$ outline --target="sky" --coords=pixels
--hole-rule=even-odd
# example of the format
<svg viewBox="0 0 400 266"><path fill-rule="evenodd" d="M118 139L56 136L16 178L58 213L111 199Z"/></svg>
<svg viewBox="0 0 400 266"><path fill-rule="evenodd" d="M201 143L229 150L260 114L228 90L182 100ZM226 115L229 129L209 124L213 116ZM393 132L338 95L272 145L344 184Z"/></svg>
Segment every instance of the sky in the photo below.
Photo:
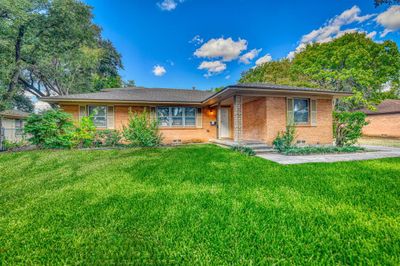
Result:
<svg viewBox="0 0 400 266"><path fill-rule="evenodd" d="M399 43L400 15L400 6L391 6L385 5L375 8L373 0L356 1L342 0L274 1L256 0L83 0L93 8L94 20L103 30L103 37L111 40L122 56L124 69L119 72L124 80L134 79L137 86L169 88L194 88L204 90L234 84L240 79L241 73L262 63L287 57L291 58L308 43L319 42L327 42L342 35L347 32L356 31L364 32L377 43L389 39Z"/></svg>

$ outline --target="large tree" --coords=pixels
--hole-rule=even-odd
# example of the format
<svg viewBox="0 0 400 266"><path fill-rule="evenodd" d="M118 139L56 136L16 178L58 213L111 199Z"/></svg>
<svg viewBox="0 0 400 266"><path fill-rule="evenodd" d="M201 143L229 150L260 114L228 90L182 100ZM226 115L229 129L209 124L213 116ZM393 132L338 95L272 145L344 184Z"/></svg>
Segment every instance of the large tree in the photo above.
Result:
<svg viewBox="0 0 400 266"><path fill-rule="evenodd" d="M3 92L0 103L4 106L22 91L28 92L36 96L63 95L73 93L97 90L104 86L110 85L115 86L121 86L121 80L117 70L122 68L121 57L110 41L102 39L100 28L92 22L92 12L91 7L78 0L0 0L0 86Z"/></svg>
<svg viewBox="0 0 400 266"><path fill-rule="evenodd" d="M384 4L399 4L400 2L400 0L374 0L375 5L376 7L381 5Z"/></svg>
<svg viewBox="0 0 400 266"><path fill-rule="evenodd" d="M354 92L354 96L340 102L338 108L349 109L355 109L363 107L367 107L371 108L385 97L399 95L400 71L400 54L396 43L390 41L386 41L382 43L376 43L364 34L358 33L350 33L327 43L320 43L310 44L301 52L297 54L292 61L285 60L275 63L267 63L257 68L244 73L241 82L245 82L249 80L256 82L268 82L287 85L299 85L303 84L308 86L339 91L350 91ZM275 75L268 70L274 67L278 70L283 69ZM265 73L258 76L257 73ZM274 65L278 63L278 67ZM274 78L278 75L278 79Z"/></svg>

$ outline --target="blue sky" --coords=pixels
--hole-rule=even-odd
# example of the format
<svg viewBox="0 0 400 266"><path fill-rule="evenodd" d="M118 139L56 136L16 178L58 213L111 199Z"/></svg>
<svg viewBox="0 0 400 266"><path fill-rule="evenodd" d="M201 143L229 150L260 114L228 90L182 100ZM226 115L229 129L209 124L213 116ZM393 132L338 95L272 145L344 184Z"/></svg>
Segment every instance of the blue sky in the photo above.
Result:
<svg viewBox="0 0 400 266"><path fill-rule="evenodd" d="M85 2L92 6L95 16L94 21L103 28L103 36L111 40L122 55L125 69L121 71L123 79L134 79L138 86L153 87L187 88L208 89L236 83L243 71L263 62L287 57L289 53L301 48L303 43L328 41L348 31L363 31L376 41L389 39L399 42L400 14L400 6L382 6L375 9L373 0L357 1L339 0L279 1L249 0L116 0L86 0Z"/></svg>

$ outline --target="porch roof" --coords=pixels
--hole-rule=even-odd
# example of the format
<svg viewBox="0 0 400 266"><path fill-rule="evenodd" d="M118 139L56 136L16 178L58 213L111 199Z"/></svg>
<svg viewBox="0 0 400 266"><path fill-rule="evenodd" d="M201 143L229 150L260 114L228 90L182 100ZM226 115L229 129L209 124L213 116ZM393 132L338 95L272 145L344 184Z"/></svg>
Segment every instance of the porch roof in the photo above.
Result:
<svg viewBox="0 0 400 266"><path fill-rule="evenodd" d="M350 96L354 94L350 92L346 92L320 89L303 87L296 87L283 85L279 85L266 83L245 83L241 84L231 85L224 88L224 89L205 100L204 103L213 104L236 94L252 96L284 95L291 96L322 96L338 98L343 97Z"/></svg>

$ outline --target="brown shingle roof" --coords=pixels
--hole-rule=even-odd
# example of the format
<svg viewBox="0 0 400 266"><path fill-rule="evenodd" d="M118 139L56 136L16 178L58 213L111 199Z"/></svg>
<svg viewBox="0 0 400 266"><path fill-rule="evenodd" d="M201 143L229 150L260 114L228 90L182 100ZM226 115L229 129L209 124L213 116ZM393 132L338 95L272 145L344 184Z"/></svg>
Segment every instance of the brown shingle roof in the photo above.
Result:
<svg viewBox="0 0 400 266"><path fill-rule="evenodd" d="M2 117L11 118L25 118L29 116L30 114L26 112L18 110L13 110L9 109L11 110L7 110L0 112L0 116Z"/></svg>
<svg viewBox="0 0 400 266"><path fill-rule="evenodd" d="M373 111L365 109L361 110L365 113L369 115L378 114L385 114L396 113L400 113L400 100L388 99L390 100L385 100L379 104L376 108L378 109L375 111Z"/></svg>
<svg viewBox="0 0 400 266"><path fill-rule="evenodd" d="M64 96L43 97L42 100L47 101L71 100L116 101L139 102L176 102L201 103L205 99L214 94L214 92L209 91L176 89L158 88L148 88L130 87L132 88L110 89L106 89L99 92L80 94L75 94Z"/></svg>
<svg viewBox="0 0 400 266"><path fill-rule="evenodd" d="M198 90L191 90L160 88L149 88L137 87L110 89L105 89L99 92L92 93L76 94L61 96L44 97L40 99L46 102L54 102L56 103L64 101L72 102L77 101L86 102L90 101L97 102L124 102L147 103L172 103L203 104L218 96L236 91L252 91L256 90L268 93L274 93L279 92L292 94L297 92L305 94L315 93L317 95L328 95L337 97L353 95L352 93L318 89L287 86L263 83L250 83L246 84L239 84L226 87L221 91L217 92Z"/></svg>

